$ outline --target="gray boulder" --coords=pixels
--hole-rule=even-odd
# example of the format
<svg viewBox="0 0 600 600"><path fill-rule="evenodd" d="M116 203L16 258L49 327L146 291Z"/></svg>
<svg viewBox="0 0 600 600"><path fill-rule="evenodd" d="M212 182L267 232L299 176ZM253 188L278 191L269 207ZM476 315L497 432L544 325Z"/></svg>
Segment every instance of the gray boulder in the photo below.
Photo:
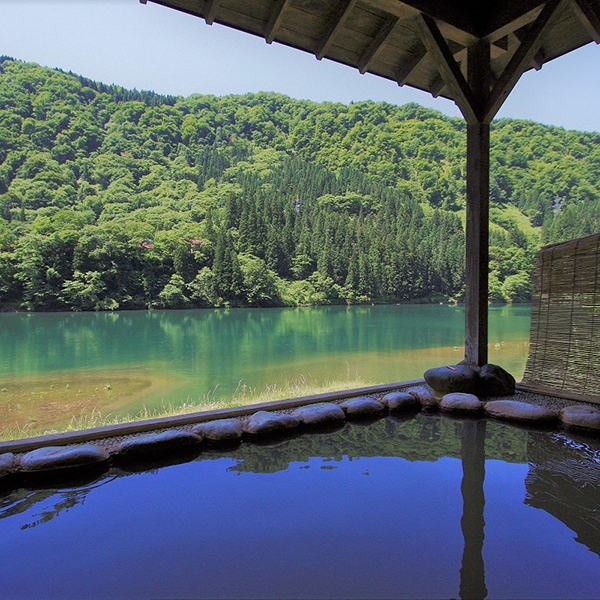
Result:
<svg viewBox="0 0 600 600"><path fill-rule="evenodd" d="M414 397L416 398L423 408L433 409L438 407L442 397L440 394L436 394L435 391L428 386L424 385L409 387L406 391Z"/></svg>
<svg viewBox="0 0 600 600"><path fill-rule="evenodd" d="M450 365L429 369L424 374L424 378L428 385L435 391L443 395L449 393L455 392L476 393L478 388L479 378L478 372L471 366L459 364L460 365Z"/></svg>
<svg viewBox="0 0 600 600"><path fill-rule="evenodd" d="M516 390L516 382L514 377L507 371L498 365L492 364L487 364L480 368L479 377L479 392L482 396L486 397L514 395Z"/></svg>
<svg viewBox="0 0 600 600"><path fill-rule="evenodd" d="M51 471L73 469L83 469L97 466L108 461L109 457L108 452L101 448L92 444L85 444L81 445L44 447L29 452L23 455L20 459L20 463L21 471L25 473L41 473Z"/></svg>
<svg viewBox="0 0 600 600"><path fill-rule="evenodd" d="M0 477L13 473L17 469L17 464L13 453L4 453L0 455Z"/></svg>
<svg viewBox="0 0 600 600"><path fill-rule="evenodd" d="M161 432L144 434L127 439L120 444L118 448L118 454L123 457L136 456L154 453L174 451L200 444L202 438L195 434L187 431L175 430L167 430Z"/></svg>
<svg viewBox="0 0 600 600"><path fill-rule="evenodd" d="M372 398L364 396L365 397L358 397L346 400L340 404L341 407L348 417L363 418L374 417L378 417L385 411L385 407L383 404Z"/></svg>
<svg viewBox="0 0 600 600"><path fill-rule="evenodd" d="M420 403L415 396L407 392L391 392L381 397L381 403L385 406L392 412L415 410L420 407Z"/></svg>
<svg viewBox="0 0 600 600"><path fill-rule="evenodd" d="M483 409L483 404L478 397L473 394L458 392L457 392L444 395L438 407L443 411L448 412L473 413L481 412Z"/></svg>
<svg viewBox="0 0 600 600"><path fill-rule="evenodd" d="M201 436L210 441L216 442L227 441L235 441L242 437L242 424L239 418L223 419L201 423L192 429L193 433Z"/></svg>
<svg viewBox="0 0 600 600"><path fill-rule="evenodd" d="M490 401L485 404L485 410L488 415L501 419L527 422L538 423L550 423L558 419L558 412L541 406L513 400L497 400L495 401Z"/></svg>
<svg viewBox="0 0 600 600"><path fill-rule="evenodd" d="M567 428L582 429L593 431L600 431L600 410L590 406L580 405L574 405L565 408L561 411L560 416L561 421Z"/></svg>
<svg viewBox="0 0 600 600"><path fill-rule="evenodd" d="M252 435L261 435L270 434L283 431L298 426L300 422L298 418L290 414L282 414L265 411L258 411L250 416L247 421L243 424L243 431Z"/></svg>
<svg viewBox="0 0 600 600"><path fill-rule="evenodd" d="M307 426L314 426L338 423L344 421L346 417L342 408L338 405L334 403L318 403L301 407L295 410L292 414L299 419L301 423Z"/></svg>

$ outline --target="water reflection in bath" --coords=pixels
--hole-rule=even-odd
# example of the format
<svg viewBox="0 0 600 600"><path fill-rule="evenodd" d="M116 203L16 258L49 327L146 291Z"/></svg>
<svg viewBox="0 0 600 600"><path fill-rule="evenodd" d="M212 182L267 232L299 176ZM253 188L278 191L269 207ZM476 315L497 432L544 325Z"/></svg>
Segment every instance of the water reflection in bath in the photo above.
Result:
<svg viewBox="0 0 600 600"><path fill-rule="evenodd" d="M346 424L342 430L327 434L298 436L267 446L246 443L226 453L205 452L191 462L137 472L114 468L94 482L61 488L22 489L5 493L0 501L0 566L1 596L9 598L116 598L158 597L347 598L588 598L596 596L600 577L600 512L598 505L600 470L600 443L555 432L529 431L489 422L421 414L409 420L388 418L369 425Z"/></svg>

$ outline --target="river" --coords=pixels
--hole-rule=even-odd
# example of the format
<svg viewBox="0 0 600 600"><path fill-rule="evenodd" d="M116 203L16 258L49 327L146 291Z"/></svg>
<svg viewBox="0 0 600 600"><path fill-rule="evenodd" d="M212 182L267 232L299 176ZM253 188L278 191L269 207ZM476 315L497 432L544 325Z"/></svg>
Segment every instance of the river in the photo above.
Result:
<svg viewBox="0 0 600 600"><path fill-rule="evenodd" d="M253 397L262 392L263 399L330 387L339 388L400 381L420 377L428 367L459 362L463 357L464 329L464 307L444 305L388 305L374 306L168 311L140 311L105 313L36 313L0 314L0 424L2 428L35 424L39 428L64 426L72 415L81 416L93 411L101 415L133 414L141 409L193 401L208 405L217 401ZM518 378L523 374L528 348L530 306L490 306L490 362L501 364Z"/></svg>

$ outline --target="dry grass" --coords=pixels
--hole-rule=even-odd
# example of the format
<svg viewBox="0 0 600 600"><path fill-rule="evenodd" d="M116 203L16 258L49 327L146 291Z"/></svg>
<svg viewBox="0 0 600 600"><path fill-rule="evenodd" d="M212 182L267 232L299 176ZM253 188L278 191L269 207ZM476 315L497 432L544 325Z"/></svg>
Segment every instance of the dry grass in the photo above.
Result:
<svg viewBox="0 0 600 600"><path fill-rule="evenodd" d="M73 416L64 427L49 429L41 429L34 421L22 426L6 427L0 431L0 441L5 441L50 434L62 433L107 426L136 421L187 414L203 411L242 406L290 398L301 397L341 390L364 387L370 385L361 379L329 381L321 384L315 384L310 375L303 375L295 379L281 384L268 385L259 390L251 387L240 381L236 390L230 398L217 398L217 388L208 394L195 400L190 398L181 403L164 403L152 408L145 406L135 413L122 415L106 414L95 408Z"/></svg>

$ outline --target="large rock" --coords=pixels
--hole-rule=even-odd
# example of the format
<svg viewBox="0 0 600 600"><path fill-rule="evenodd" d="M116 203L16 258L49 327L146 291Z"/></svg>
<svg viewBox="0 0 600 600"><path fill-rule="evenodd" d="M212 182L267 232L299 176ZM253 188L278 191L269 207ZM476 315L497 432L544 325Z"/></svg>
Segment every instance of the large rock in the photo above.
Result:
<svg viewBox="0 0 600 600"><path fill-rule="evenodd" d="M414 397L420 404L424 408L433 409L438 407L442 397L440 394L436 394L433 389L426 385L422 385L409 388L406 391Z"/></svg>
<svg viewBox="0 0 600 600"><path fill-rule="evenodd" d="M315 426L333 424L341 422L345 420L345 414L343 410L339 405L332 403L319 403L301 407L295 410L292 414L299 419L301 423L307 426Z"/></svg>
<svg viewBox="0 0 600 600"><path fill-rule="evenodd" d="M561 421L567 428L582 429L593 431L600 431L600 410L597 409L590 406L580 405L574 405L565 408L561 411L560 416Z"/></svg>
<svg viewBox="0 0 600 600"><path fill-rule="evenodd" d="M483 411L483 404L476 395L459 392L455 392L444 395L438 407L443 411L447 412L468 413L475 413Z"/></svg>
<svg viewBox="0 0 600 600"><path fill-rule="evenodd" d="M282 414L265 411L258 411L250 416L247 421L243 424L243 431L252 435L264 435L276 433L284 431L288 429L297 427L301 421L298 418L290 414Z"/></svg>
<svg viewBox="0 0 600 600"><path fill-rule="evenodd" d="M485 409L486 413L493 417L501 419L546 424L555 421L558 417L557 411L540 406L523 402L511 400L498 400L494 401L490 401L485 404Z"/></svg>
<svg viewBox="0 0 600 600"><path fill-rule="evenodd" d="M20 465L22 473L43 473L51 471L91 468L101 465L109 460L109 455L107 451L93 444L85 444L81 445L44 447L29 452L20 457Z"/></svg>
<svg viewBox="0 0 600 600"><path fill-rule="evenodd" d="M420 403L415 396L407 392L391 392L381 397L381 403L388 408L390 412L395 412L416 410L420 407Z"/></svg>
<svg viewBox="0 0 600 600"><path fill-rule="evenodd" d="M156 433L150 433L133 437L125 440L119 445L118 452L119 456L126 457L145 455L162 452L169 452L191 447L200 444L202 438L195 434L187 431L175 430L167 430Z"/></svg>
<svg viewBox="0 0 600 600"><path fill-rule="evenodd" d="M201 423L192 429L194 433L203 437L212 442L229 442L239 440L242 435L242 424L239 418L223 419Z"/></svg>
<svg viewBox="0 0 600 600"><path fill-rule="evenodd" d="M385 407L383 404L372 398L365 396L363 397L358 397L346 400L340 404L341 407L348 417L361 418L367 418L378 417L385 411Z"/></svg>
<svg viewBox="0 0 600 600"><path fill-rule="evenodd" d="M0 478L6 475L12 474L17 468L17 464L13 453L4 453L0 455Z"/></svg>
<svg viewBox="0 0 600 600"><path fill-rule="evenodd" d="M479 391L480 395L486 397L514 395L516 390L516 382L514 377L508 372L500 366L493 364L486 364L479 370Z"/></svg>
<svg viewBox="0 0 600 600"><path fill-rule="evenodd" d="M478 389L479 375L475 369L467 365L463 365L459 364L433 368L428 370L424 374L424 378L428 385L435 391L443 395L449 393L455 392L476 393Z"/></svg>

